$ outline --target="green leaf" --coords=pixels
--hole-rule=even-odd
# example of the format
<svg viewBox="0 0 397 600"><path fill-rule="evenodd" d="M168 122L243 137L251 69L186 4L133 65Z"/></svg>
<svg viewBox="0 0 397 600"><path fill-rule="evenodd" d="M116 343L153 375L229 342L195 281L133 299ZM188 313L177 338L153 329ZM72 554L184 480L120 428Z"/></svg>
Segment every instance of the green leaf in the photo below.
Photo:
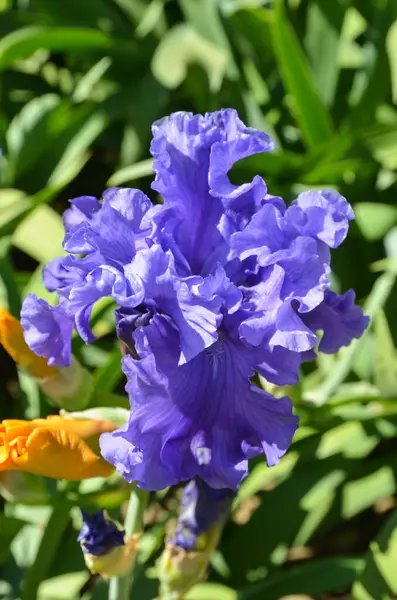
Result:
<svg viewBox="0 0 397 600"><path fill-rule="evenodd" d="M386 204L370 202L364 202L362 203L356 203L354 207L357 224L365 238L371 241L383 238L393 225L397 223L397 208L394 206Z"/></svg>
<svg viewBox="0 0 397 600"><path fill-rule="evenodd" d="M387 34L386 39L386 47L388 55L390 68L391 79L393 100L394 104L397 104L397 19L390 28Z"/></svg>
<svg viewBox="0 0 397 600"><path fill-rule="evenodd" d="M286 89L294 99L294 111L298 122L308 146L312 146L329 141L333 134L332 122L316 90L306 58L291 26L287 20L280 1L275 5L274 18L271 29L273 47L280 67L283 80Z"/></svg>
<svg viewBox="0 0 397 600"><path fill-rule="evenodd" d="M363 138L365 143L376 160L386 169L392 170L397 168L397 129L394 123L392 126L386 126L376 127L364 133Z"/></svg>
<svg viewBox="0 0 397 600"><path fill-rule="evenodd" d="M363 48L356 42L357 38L365 32L367 27L367 23L360 12L354 6L349 6L345 12L343 24L341 30L339 45L338 60L341 68L350 69L361 67L365 59Z"/></svg>
<svg viewBox="0 0 397 600"><path fill-rule="evenodd" d="M3 37L0 43L0 70L4 70L17 60L24 58L43 48L52 51L73 51L77 52L97 50L109 50L129 54L134 46L124 40L112 38L100 30L77 27L25 27L17 30Z"/></svg>
<svg viewBox="0 0 397 600"><path fill-rule="evenodd" d="M322 2L314 1L308 6L307 27L305 41L308 55L312 65L313 74L317 90L325 106L332 105L336 91L339 73L339 64L336 59L339 48L339 33L341 29L344 13L343 9L338 3L334 3L331 8L329 4Z"/></svg>
<svg viewBox="0 0 397 600"><path fill-rule="evenodd" d="M12 244L40 262L46 263L58 256L64 254L62 247L62 242L64 235L64 230L61 217L50 207L46 205L42 205L32 211L16 229L12 238Z"/></svg>
<svg viewBox="0 0 397 600"><path fill-rule="evenodd" d="M20 292L13 267L9 257L10 243L10 239L4 237L0 239L0 281L4 289L1 295L4 295L4 299L10 313L19 319L21 304Z"/></svg>
<svg viewBox="0 0 397 600"><path fill-rule="evenodd" d="M6 175L9 181L15 182L33 192L47 185L50 195L52 190L59 190L71 181L83 167L89 156L88 150L94 141L108 125L111 118L117 117L109 111L91 104L81 103L77 106L52 94L47 94L28 102L12 121L7 138L9 153ZM39 193L45 193L46 189Z"/></svg>
<svg viewBox="0 0 397 600"><path fill-rule="evenodd" d="M374 381L382 396L387 397L395 397L397 394L397 355L390 329L384 311L379 310L374 320L375 348Z"/></svg>
<svg viewBox="0 0 397 600"><path fill-rule="evenodd" d="M43 270L45 266L45 263L41 264L34 270L25 286L23 287L22 294L22 298L29 294L34 294L41 298L45 300L50 304L53 305L57 304L57 296L56 292L50 292L44 287L43 278Z"/></svg>
<svg viewBox="0 0 397 600"><path fill-rule="evenodd" d="M343 515L346 519L355 516L375 503L379 499L391 495L395 493L396 486L392 467L388 465L384 465L365 476L353 481L348 482L345 486L343 492Z"/></svg>
<svg viewBox="0 0 397 600"><path fill-rule="evenodd" d="M12 232L12 223L17 223L20 217L24 215L31 205L26 195L23 191L16 189L0 189L0 203L1 207L0 216L0 236L7 234Z"/></svg>
<svg viewBox="0 0 397 600"><path fill-rule="evenodd" d="M217 91L221 85L227 62L227 54L222 48L209 41L197 33L193 27L188 24L178 24L167 32L157 47L152 63L152 72L161 84L169 88L177 88L186 77L188 65L195 62L199 63L207 72L211 91Z"/></svg>
<svg viewBox="0 0 397 600"><path fill-rule="evenodd" d="M379 534L376 539L372 541L366 559L364 571L354 584L352 591L355 600L393 600L397 594L397 573L396 569L397 559L397 511L394 510Z"/></svg>
<svg viewBox="0 0 397 600"><path fill-rule="evenodd" d="M23 590L21 596L21 600L33 600L36 596L40 583L45 579L52 562L59 551L61 540L65 530L69 522L70 505L66 500L58 500L54 505L51 512L39 545L34 561L28 570L24 581Z"/></svg>
<svg viewBox="0 0 397 600"><path fill-rule="evenodd" d="M214 600L216 597L216 600L238 600L239 597L236 591L224 585L215 583L200 583L193 587L185 596L186 600Z"/></svg>
<svg viewBox="0 0 397 600"><path fill-rule="evenodd" d="M11 517L7 517L3 514L0 514L0 563L2 565L9 555L11 551L11 543L12 541L22 528L25 523L21 520L16 518Z"/></svg>
<svg viewBox="0 0 397 600"><path fill-rule="evenodd" d="M397 6L394 0L385 0L377 5L367 31L366 42L364 46L364 57L362 68L356 72L352 87L350 101L355 107L348 119L357 126L366 123L371 124L374 120L376 110L382 103L386 101L390 92L390 74L387 55L384 41L391 23L397 17Z"/></svg>
<svg viewBox="0 0 397 600"><path fill-rule="evenodd" d="M107 183L108 186L118 186L122 184L128 183L140 178L149 176L153 176L153 159L147 159L121 169L120 169L113 174L109 179Z"/></svg>
<svg viewBox="0 0 397 600"><path fill-rule="evenodd" d="M333 394L348 375L355 360L365 335L365 334L358 340L353 340L348 348L343 349L339 352L337 362L333 370L316 391L316 404L320 405L326 402L329 397ZM364 313L371 318L375 316L379 310L383 307L394 287L396 275L393 273L385 273L377 279L364 306Z"/></svg>
<svg viewBox="0 0 397 600"><path fill-rule="evenodd" d="M79 598L79 591L87 581L89 577L89 573L86 571L80 571L82 572L69 573L50 578L40 584L38 591L38 600L74 600L75 598Z"/></svg>
<svg viewBox="0 0 397 600"><path fill-rule="evenodd" d="M112 391L117 385L123 376L121 369L121 360L122 356L119 348L117 348L109 354L106 363L96 370L94 376L94 386L96 391L105 392Z"/></svg>
<svg viewBox="0 0 397 600"><path fill-rule="evenodd" d="M216 3L211 0L179 0L179 3L188 23L193 27L198 34L209 41L217 47L222 49L226 57L226 71L229 76L234 79L239 75L231 52L230 45L222 24L219 14L219 10Z"/></svg>
<svg viewBox="0 0 397 600"><path fill-rule="evenodd" d="M89 116L84 121L76 132L72 130L64 149L60 148L61 151L59 159L48 180L49 186L63 187L76 177L89 157L87 150L98 136L105 130L109 123L109 116L103 111L99 109Z"/></svg>
<svg viewBox="0 0 397 600"><path fill-rule="evenodd" d="M333 557L311 562L301 566L294 567L268 578L263 582L239 590L238 600L277 600L290 594L305 594L316 595L342 590L351 584L356 577L363 569L364 561L358 558L350 558Z"/></svg>
<svg viewBox="0 0 397 600"><path fill-rule="evenodd" d="M91 68L78 82L73 93L72 98L75 102L81 102L89 98L94 87L101 79L110 67L112 62L111 58L105 56L96 63Z"/></svg>
<svg viewBox="0 0 397 600"><path fill-rule="evenodd" d="M7 137L8 159L5 176L7 180L14 181L17 172L21 173L39 152L46 138L48 138L48 127L49 121L48 117L61 102L60 98L55 94L45 94L45 95L35 98L26 104L18 114L13 119L7 131Z"/></svg>
<svg viewBox="0 0 397 600"><path fill-rule="evenodd" d="M164 34L166 27L164 15L164 6L165 0L152 0L146 9L135 31L136 35L143 38L151 32L156 30Z"/></svg>

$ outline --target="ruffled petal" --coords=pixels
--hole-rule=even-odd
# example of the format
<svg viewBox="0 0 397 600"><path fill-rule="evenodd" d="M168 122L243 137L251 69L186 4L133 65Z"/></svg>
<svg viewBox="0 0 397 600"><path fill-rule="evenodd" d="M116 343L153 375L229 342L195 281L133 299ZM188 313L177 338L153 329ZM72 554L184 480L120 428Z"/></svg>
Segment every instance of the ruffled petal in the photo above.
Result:
<svg viewBox="0 0 397 600"><path fill-rule="evenodd" d="M288 209L285 216L287 221L302 235L308 235L319 240L331 248L335 248L341 244L346 237L349 225L349 221L354 219L354 213L352 208L345 198L335 190L324 190L320 191L309 191L301 193L298 197L295 204Z"/></svg>
<svg viewBox="0 0 397 600"><path fill-rule="evenodd" d="M65 230L68 231L79 225L83 222L94 222L97 218L99 210L101 206L97 199L91 196L81 196L70 201L71 207L64 212L63 219Z"/></svg>
<svg viewBox="0 0 397 600"><path fill-rule="evenodd" d="M278 208L269 203L264 205L252 218L244 229L235 233L231 237L230 244L231 248L230 259L237 257L241 260L253 255L264 257L268 256L275 252L284 248L286 243L284 232L282 230L282 215Z"/></svg>
<svg viewBox="0 0 397 600"><path fill-rule="evenodd" d="M101 262L101 258L95 254L91 254L83 258L79 258L72 256L65 256L53 259L43 270L43 282L46 288L51 292L57 292L61 295L67 297L73 285L77 284L84 280L88 273L97 267Z"/></svg>
<svg viewBox="0 0 397 600"><path fill-rule="evenodd" d="M73 320L65 311L61 306L53 307L43 300L38 298L34 295L30 294L24 300L21 313L21 324L24 330L25 339L27 344L35 353L48 359L48 365L67 366L71 364L71 339L73 328Z"/></svg>
<svg viewBox="0 0 397 600"><path fill-rule="evenodd" d="M141 303L145 293L141 280L137 277L127 279L118 269L110 266L99 266L90 272L81 283L75 284L70 291L68 308L69 312L75 316L75 323L76 329L84 341L88 343L95 339L89 325L90 318L93 305L100 299L104 297L112 297L121 305L128 308L133 308Z"/></svg>
<svg viewBox="0 0 397 600"><path fill-rule="evenodd" d="M223 204L226 209L230 209L236 212L243 212L252 215L267 194L267 187L262 177L256 175L251 182L237 186L231 183L227 174L236 162L251 155L267 152L274 149L274 143L268 134L246 126L239 118L235 110L224 110L210 116L216 121L217 126L224 135L211 148L209 171L209 181L211 194L222 199Z"/></svg>
<svg viewBox="0 0 397 600"><path fill-rule="evenodd" d="M135 255L137 237L150 233L147 224L142 232L141 227L142 219L151 206L150 200L141 191L130 189L123 190L111 188L104 196L104 201L93 224L86 220L65 233L64 247L67 252L74 254L88 254L97 251L106 264L117 266L129 263Z"/></svg>
<svg viewBox="0 0 397 600"><path fill-rule="evenodd" d="M324 333L319 345L319 350L326 353L335 353L343 346L349 345L352 340L361 336L369 324L369 318L363 314L362 309L355 304L355 294L353 290L349 290L344 295L339 295L331 291L326 291L323 302L312 311L302 316L303 322L313 331L322 330Z"/></svg>
<svg viewBox="0 0 397 600"><path fill-rule="evenodd" d="M154 170L156 177L152 187L164 196L165 204L157 220L159 230L173 236L195 274L211 271L210 266L216 264L227 251L220 221L226 210L252 215L259 202L266 196L267 189L263 179L258 176L251 183L241 186L233 186L226 175L235 162L254 153L268 151L273 147L270 137L264 133L244 126L234 110L223 110L215 113L208 113L204 116L179 112L157 122L153 126L153 138L151 152L155 159Z"/></svg>
<svg viewBox="0 0 397 600"><path fill-rule="evenodd" d="M187 362L216 341L218 336L217 331L222 319L222 307L232 310L237 308L241 299L241 293L228 279L220 266L214 275L206 278L198 277L189 277L184 279L177 277L171 251L164 252L160 245L153 245L150 249L139 252L136 258L126 269L126 274L129 279L132 275L138 277L142 284L145 291L145 303L153 303L158 310L171 316L179 331L180 347L180 364Z"/></svg>
<svg viewBox="0 0 397 600"><path fill-rule="evenodd" d="M317 338L309 328L304 323L301 317L293 308L290 303L286 302L278 312L276 322L276 330L269 342L270 346L280 346L294 352L303 352L314 348L317 344Z"/></svg>
<svg viewBox="0 0 397 600"><path fill-rule="evenodd" d="M129 355L123 359L123 368L130 380L127 386L131 401L131 416L129 424L113 434L101 436L102 455L116 466L121 465L124 477L146 489L158 489L198 475L214 488L236 488L247 473L247 458L264 453L269 464L275 464L287 449L298 424L298 419L292 415L291 401L286 397L278 400L250 384L249 378L252 373L250 361L244 353L244 348L237 345L226 336L187 364L178 367L179 347L177 331L167 317L156 315L148 327L135 332L136 346L142 360L135 360Z"/></svg>

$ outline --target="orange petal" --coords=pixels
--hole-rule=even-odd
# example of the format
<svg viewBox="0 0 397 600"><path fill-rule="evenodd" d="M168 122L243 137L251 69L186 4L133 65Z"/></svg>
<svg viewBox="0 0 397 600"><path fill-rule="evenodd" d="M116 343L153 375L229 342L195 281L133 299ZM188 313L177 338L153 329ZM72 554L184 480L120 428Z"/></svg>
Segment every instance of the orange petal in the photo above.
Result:
<svg viewBox="0 0 397 600"><path fill-rule="evenodd" d="M102 433L106 432L110 432L116 429L115 425L109 421L102 420L88 419L65 418L55 415L47 417L47 419L35 419L32 422L35 427L44 427L48 429L57 429L75 433L80 437L84 439L90 438L94 436L98 436Z"/></svg>
<svg viewBox="0 0 397 600"><path fill-rule="evenodd" d="M0 432L4 432L6 435L8 440L10 441L18 436L28 436L35 428L33 421L29 421L14 419L5 419L0 425Z"/></svg>
<svg viewBox="0 0 397 600"><path fill-rule="evenodd" d="M22 366L34 377L41 379L53 376L57 373L57 368L48 366L46 359L38 356L29 348L25 341L22 327L19 321L15 318L6 310L0 308L0 342L8 353L16 363Z"/></svg>
<svg viewBox="0 0 397 600"><path fill-rule="evenodd" d="M6 470L12 468L12 460L10 450L10 448L7 437L5 433L0 432L0 471Z"/></svg>
<svg viewBox="0 0 397 600"><path fill-rule="evenodd" d="M13 468L53 478L76 481L88 478L101 476L105 477L112 473L113 467L96 455L76 433L69 431L53 429L46 429L39 427L29 437L26 444L26 451L20 456L13 455Z"/></svg>

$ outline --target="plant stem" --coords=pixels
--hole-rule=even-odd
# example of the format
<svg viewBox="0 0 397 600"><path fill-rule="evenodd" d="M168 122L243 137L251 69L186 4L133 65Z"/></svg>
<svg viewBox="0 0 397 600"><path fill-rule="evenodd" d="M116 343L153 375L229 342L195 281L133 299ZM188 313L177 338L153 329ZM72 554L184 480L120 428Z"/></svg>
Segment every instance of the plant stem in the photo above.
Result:
<svg viewBox="0 0 397 600"><path fill-rule="evenodd" d="M147 492L136 487L131 493L124 525L126 536L128 538L135 534L140 532L142 528L142 518L148 497L148 492ZM110 580L108 600L129 600L129 598L132 582L133 571L132 570L122 577L115 577Z"/></svg>
<svg viewBox="0 0 397 600"><path fill-rule="evenodd" d="M56 556L64 532L69 522L69 511L71 506L69 502L62 499L54 504L36 555L35 559L26 574L21 595L21 600L36 600L39 584L45 579L52 562Z"/></svg>

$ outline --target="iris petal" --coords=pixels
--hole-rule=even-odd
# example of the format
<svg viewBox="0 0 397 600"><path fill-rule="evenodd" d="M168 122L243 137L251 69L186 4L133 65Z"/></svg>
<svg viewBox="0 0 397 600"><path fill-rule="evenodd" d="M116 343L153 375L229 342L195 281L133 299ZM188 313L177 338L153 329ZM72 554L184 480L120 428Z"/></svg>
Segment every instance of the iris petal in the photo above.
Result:
<svg viewBox="0 0 397 600"><path fill-rule="evenodd" d="M249 353L245 355L243 346L232 341L227 335L185 365L178 366L179 349L178 332L167 317L156 315L143 332L136 333L136 347L142 358L136 361L130 356L124 357L123 368L129 379L127 386L131 400L131 416L129 424L113 434L104 434L101 438L102 455L119 469L129 481L137 481L142 488L159 489L198 475L211 486L217 488L227 487L236 489L247 471L247 458L264 453L270 465L277 463L288 448L299 420L293 415L291 401L285 397L278 400L250 384L249 378L253 373Z"/></svg>

